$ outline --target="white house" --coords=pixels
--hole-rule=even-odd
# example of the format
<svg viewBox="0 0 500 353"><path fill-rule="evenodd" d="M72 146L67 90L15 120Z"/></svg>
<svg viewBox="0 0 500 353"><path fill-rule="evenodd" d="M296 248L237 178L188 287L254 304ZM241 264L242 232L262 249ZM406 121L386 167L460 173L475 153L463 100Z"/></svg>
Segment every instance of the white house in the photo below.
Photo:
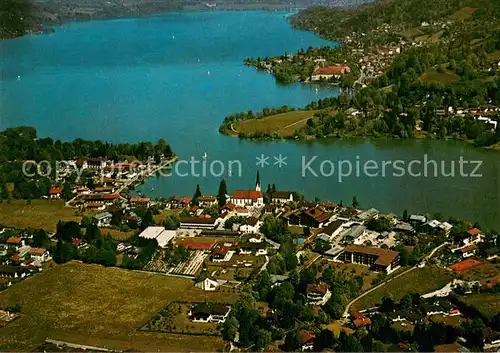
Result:
<svg viewBox="0 0 500 353"><path fill-rule="evenodd" d="M259 222L258 218L252 217L247 217L242 224L239 229L242 233L249 234L258 233L262 222Z"/></svg>
<svg viewBox="0 0 500 353"><path fill-rule="evenodd" d="M201 322L205 323L209 322L216 323L224 323L231 310L230 307L222 304L214 303L202 303L197 305L196 305L190 310L189 315L193 322Z"/></svg>
<svg viewBox="0 0 500 353"><path fill-rule="evenodd" d="M38 261L42 263L47 261L51 259L49 252L46 249L42 248L31 248L29 251L30 256L36 261Z"/></svg>
<svg viewBox="0 0 500 353"><path fill-rule="evenodd" d="M329 289L327 284L323 283L317 284L308 284L306 294L307 292L307 300L309 304L318 305L320 306L325 304L331 298L331 293Z"/></svg>
<svg viewBox="0 0 500 353"><path fill-rule="evenodd" d="M289 191L276 191L271 194L271 199L272 203L279 204L285 204L289 202L293 202L294 201L293 192Z"/></svg>
<svg viewBox="0 0 500 353"><path fill-rule="evenodd" d="M206 278L200 281L195 284L195 287L199 288L205 291L216 291L217 289L220 285L216 280L206 277Z"/></svg>
<svg viewBox="0 0 500 353"><path fill-rule="evenodd" d="M110 226L112 218L112 214L108 212L103 212L97 214L92 217L94 223L99 227L105 227Z"/></svg>
<svg viewBox="0 0 500 353"><path fill-rule="evenodd" d="M230 197L230 202L238 206L264 206L263 194L261 191L253 190L235 190Z"/></svg>

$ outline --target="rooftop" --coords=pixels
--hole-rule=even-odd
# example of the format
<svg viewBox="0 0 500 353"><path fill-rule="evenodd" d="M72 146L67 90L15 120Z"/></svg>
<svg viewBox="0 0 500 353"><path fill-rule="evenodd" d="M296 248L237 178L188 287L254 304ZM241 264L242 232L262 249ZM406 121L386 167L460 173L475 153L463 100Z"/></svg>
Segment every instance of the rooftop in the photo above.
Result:
<svg viewBox="0 0 500 353"><path fill-rule="evenodd" d="M365 246L361 245L349 245L343 250L346 252L360 253L364 254L373 255L378 257L374 264L384 266L389 266L396 258L399 254L398 252L390 250L381 249L381 248Z"/></svg>

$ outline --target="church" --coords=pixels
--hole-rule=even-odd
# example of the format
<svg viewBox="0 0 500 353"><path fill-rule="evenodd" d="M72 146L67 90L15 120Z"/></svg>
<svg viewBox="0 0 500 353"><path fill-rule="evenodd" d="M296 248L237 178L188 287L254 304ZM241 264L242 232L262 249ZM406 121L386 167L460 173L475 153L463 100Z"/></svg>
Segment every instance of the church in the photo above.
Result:
<svg viewBox="0 0 500 353"><path fill-rule="evenodd" d="M261 190L261 185L259 172L257 171L255 190L237 190L233 191L229 201L235 205L241 207L252 206L250 207L257 206L264 206L263 192Z"/></svg>

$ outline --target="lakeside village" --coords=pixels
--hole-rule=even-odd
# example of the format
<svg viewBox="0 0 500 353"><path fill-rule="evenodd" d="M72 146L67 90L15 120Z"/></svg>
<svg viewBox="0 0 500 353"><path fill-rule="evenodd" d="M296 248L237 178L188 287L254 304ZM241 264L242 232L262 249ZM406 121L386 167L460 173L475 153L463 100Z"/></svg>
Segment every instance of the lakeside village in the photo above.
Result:
<svg viewBox="0 0 500 353"><path fill-rule="evenodd" d="M305 303L312 308L312 319L296 321L297 340L286 340L281 347L288 350L320 350L325 328L333 320L340 320L343 332L351 333L368 329L382 314L390 328L396 325L405 333L398 333L394 338L400 350L411 350L413 339L407 331L425 322L446 322L457 317L460 323L479 322L481 334L476 341L477 329L470 335L462 334L440 341L450 351L466 351L469 346L492 351L500 347L499 316L476 307L466 298L500 292L500 283L498 234L484 231L478 225L452 218L445 222L440 215L411 214L406 211L400 216L370 208L361 208L355 196L349 206L328 201L305 200L295 192L278 190L273 183L263 190L258 171L254 188L228 192L226 182L222 181L217 195L203 195L198 185L193 196L154 200L142 195L130 197L126 189L142 177L146 177L143 164L135 166L120 164L117 172L111 169L112 163L104 158L88 158L74 162L92 176L106 175L100 182L87 180L87 186L75 186L66 205L86 212L80 222L59 222L55 232L4 227L0 232L0 280L3 289L43 271L49 271L52 265L73 260L191 278L193 287L208 292L227 292L242 293L248 285L269 285L265 293L287 287L298 269ZM178 315L197 325L200 334L221 335L238 345L248 341L229 333L225 324L234 312L228 303L205 302L189 305L179 304ZM401 278L426 269L437 278L424 278L424 282L438 281L438 274L450 281L442 287L423 294L418 284L414 291L396 299L385 297L365 306L355 301ZM157 323L168 322L172 313L167 307L140 330L179 333L175 325ZM277 321L277 302L275 298L261 309L261 316ZM56 202L67 193L59 186L50 187L46 202ZM347 292L340 292L340 282L355 275L356 286ZM130 236L119 240L101 234L124 229L130 231ZM5 309L5 321L14 320L21 308ZM344 268L339 278L332 278L332 269ZM266 295L261 294L261 301L265 302ZM65 178L71 177L68 169Z"/></svg>

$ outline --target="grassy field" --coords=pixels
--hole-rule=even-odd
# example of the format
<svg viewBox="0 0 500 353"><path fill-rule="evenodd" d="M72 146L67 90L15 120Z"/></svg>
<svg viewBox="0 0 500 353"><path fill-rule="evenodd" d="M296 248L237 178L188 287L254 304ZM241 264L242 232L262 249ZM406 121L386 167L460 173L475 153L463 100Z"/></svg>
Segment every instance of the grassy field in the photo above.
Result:
<svg viewBox="0 0 500 353"><path fill-rule="evenodd" d="M78 210L65 206L64 200L33 200L28 205L26 200L11 200L10 203L4 202L0 203L0 224L11 227L23 229L28 228L38 229L42 228L50 232L56 232L57 221L73 221L80 222L83 216ZM101 228L101 235L109 235L118 240L124 240L129 238L134 232L123 232L116 229L106 228ZM95 213L86 213L84 214L91 217Z"/></svg>
<svg viewBox="0 0 500 353"><path fill-rule="evenodd" d="M447 71L443 73L439 73L436 69L432 68L428 68L419 78L419 80L424 83L437 83L448 84L457 82L459 80L459 76L452 72L448 71Z"/></svg>
<svg viewBox="0 0 500 353"><path fill-rule="evenodd" d="M166 209L161 212L157 215L154 215L154 220L156 223L161 225L165 219L167 217L173 215L177 215L177 216L181 213L182 209L180 208L178 209Z"/></svg>
<svg viewBox="0 0 500 353"><path fill-rule="evenodd" d="M0 294L0 307L19 303L23 314L21 318L0 329L0 349L20 351L39 345L47 338L122 350L129 349L144 351L214 351L222 348L223 342L215 337L196 337L174 334L138 332L138 328L143 325L157 312L173 301L217 301L234 302L237 298L238 294L227 291L222 293L208 293L193 287L193 283L190 279L166 276L71 262L54 268L16 284Z"/></svg>
<svg viewBox="0 0 500 353"><path fill-rule="evenodd" d="M419 268L393 280L392 281L363 297L355 303L352 308L354 310L360 310L370 308L380 304L383 297L390 294L394 300L399 300L406 294L412 292L416 292L420 294L428 293L443 287L453 279L452 275L446 270L433 266L427 266L423 268Z"/></svg>
<svg viewBox="0 0 500 353"><path fill-rule="evenodd" d="M0 203L0 224L17 228L33 228L35 229L42 228L52 232L56 230L57 221L75 221L79 222L82 218L77 211L64 205L64 201L60 200L32 200L30 205L24 200L11 200L10 203L4 202Z"/></svg>
<svg viewBox="0 0 500 353"><path fill-rule="evenodd" d="M451 21L458 22L463 22L471 18L477 9L469 7L465 7L459 10L449 17Z"/></svg>
<svg viewBox="0 0 500 353"><path fill-rule="evenodd" d="M471 294L473 295L468 295L460 298L462 301L467 304L474 307L484 315L491 318L497 313L500 312L500 295L496 294Z"/></svg>
<svg viewBox="0 0 500 353"><path fill-rule="evenodd" d="M260 119L254 119L243 121L235 125L234 128L237 132L244 133L277 133L283 137L293 136L296 130L302 127L306 124L308 118L313 116L316 111L293 111L285 113L270 116Z"/></svg>
<svg viewBox="0 0 500 353"><path fill-rule="evenodd" d="M331 331L336 337L339 337L341 331L344 331L348 335L354 332L353 331L351 328L343 326L341 322L339 321L334 321L327 325L323 325L322 328L323 329L327 329Z"/></svg>

